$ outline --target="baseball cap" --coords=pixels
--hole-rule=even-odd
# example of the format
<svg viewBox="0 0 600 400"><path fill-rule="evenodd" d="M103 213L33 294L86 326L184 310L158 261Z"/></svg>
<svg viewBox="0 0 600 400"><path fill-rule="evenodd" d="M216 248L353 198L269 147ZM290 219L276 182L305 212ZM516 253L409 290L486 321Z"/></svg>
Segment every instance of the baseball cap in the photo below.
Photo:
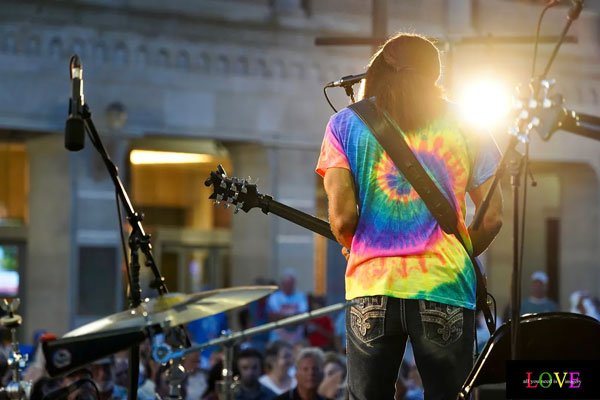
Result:
<svg viewBox="0 0 600 400"><path fill-rule="evenodd" d="M541 281L542 283L547 284L548 282L548 277L546 273L542 271L537 271L532 274L531 279L532 281L537 280Z"/></svg>

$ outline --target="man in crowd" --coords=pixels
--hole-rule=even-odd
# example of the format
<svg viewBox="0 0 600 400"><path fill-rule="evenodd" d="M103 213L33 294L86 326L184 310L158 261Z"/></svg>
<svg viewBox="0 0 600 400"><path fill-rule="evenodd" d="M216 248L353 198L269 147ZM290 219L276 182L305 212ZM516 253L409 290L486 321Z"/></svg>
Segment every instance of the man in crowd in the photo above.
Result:
<svg viewBox="0 0 600 400"><path fill-rule="evenodd" d="M91 367L92 373L92 378L98 388L99 394L99 400L125 400L127 397L127 392L125 388L115 384L115 376L114 361L112 357L108 357L99 360L92 363Z"/></svg>
<svg viewBox="0 0 600 400"><path fill-rule="evenodd" d="M323 351L318 348L310 347L302 350L298 355L295 362L297 386L293 389L286 392L275 398L277 400L327 400L321 396L317 392L320 384L323 379L324 361L324 356Z"/></svg>
<svg viewBox="0 0 600 400"><path fill-rule="evenodd" d="M237 393L235 395L235 400L270 400L275 397L275 393L270 390L260 383L258 379L262 373L262 357L261 353L254 349L251 348L240 351L237 357L237 366L240 376L240 382Z"/></svg>
<svg viewBox="0 0 600 400"><path fill-rule="evenodd" d="M530 296L522 301L521 308L521 314L554 312L558 311L558 305L552 300L547 297L548 277L546 273L541 271L535 271L531 277L531 291Z"/></svg>
<svg viewBox="0 0 600 400"><path fill-rule="evenodd" d="M296 279L294 271L290 269L286 269L283 273L280 288L269 297L267 305L269 318L271 322L309 311L308 310L308 302L305 294L296 290ZM283 340L293 345L304 338L304 328L299 324L294 326L271 330L270 341Z"/></svg>

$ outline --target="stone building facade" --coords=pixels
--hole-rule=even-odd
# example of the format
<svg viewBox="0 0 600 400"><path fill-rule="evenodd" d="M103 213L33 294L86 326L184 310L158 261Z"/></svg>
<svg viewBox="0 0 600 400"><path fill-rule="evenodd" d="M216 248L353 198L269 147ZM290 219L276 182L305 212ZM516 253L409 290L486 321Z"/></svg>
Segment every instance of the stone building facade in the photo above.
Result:
<svg viewBox="0 0 600 400"><path fill-rule="evenodd" d="M152 143L151 148L182 151L194 147L229 159L236 175L258 178L259 190L286 204L312 214L321 214L319 181L313 172L326 122L332 113L322 96L322 85L341 76L363 72L370 53L369 47L315 47L315 38L322 36L366 36L371 33L370 1L232 0L147 0L1 1L0 20L0 140L24 143L29 159L29 213L26 225L0 227L0 239L25 243L26 252L21 289L27 337L34 329L45 328L60 334L84 322L121 309L123 302L120 246L113 187L89 142L81 153L68 153L61 144L69 91L68 60L76 52L83 61L85 98L128 187L130 183L128 151L140 143ZM548 144L532 137L532 162L540 184L531 196L524 275L546 266L545 221L549 218L560 219L559 292L561 307L567 309L568 296L574 289L587 289L600 296L600 239L598 178L600 171L600 144L591 140L559 132ZM462 38L485 35L532 35L540 7L534 3L505 0L427 0L417 1L388 1L388 31L411 30L446 40L444 84L453 90L480 67L503 74L510 83L528 81L531 44L466 44ZM252 284L257 277L277 278L284 267L296 269L301 290L326 292L332 302L341 299L343 264L333 243L328 245L326 271L317 257L326 255L314 234L283 220L256 210L232 218L230 231L215 230L204 242L227 244L229 272L218 281L230 285ZM599 115L599 19L593 10L586 10L570 31L579 43L564 45L551 73L558 81L556 90L566 95L568 108ZM508 191L505 229L486 257L490 286L501 304L507 303L510 266L510 200ZM102 260L110 288L89 299L89 277L105 275L100 264L91 273L84 264L91 259ZM557 35L564 21L565 7L548 13L542 33ZM125 126L115 126L106 113L115 102L123 105L128 117ZM335 104L341 107L347 102L344 94L330 91ZM550 55L551 46L540 47L540 63ZM156 252L164 252L159 231ZM505 143L505 133L496 132L499 143ZM95 247L110 251L94 253Z"/></svg>

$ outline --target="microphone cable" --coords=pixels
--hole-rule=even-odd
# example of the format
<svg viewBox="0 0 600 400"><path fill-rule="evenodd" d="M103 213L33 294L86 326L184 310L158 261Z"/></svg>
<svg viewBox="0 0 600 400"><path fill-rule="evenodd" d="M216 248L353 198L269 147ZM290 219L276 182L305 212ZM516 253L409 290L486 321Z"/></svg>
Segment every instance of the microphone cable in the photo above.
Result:
<svg viewBox="0 0 600 400"><path fill-rule="evenodd" d="M338 112L331 102L327 94L327 88L330 86L324 86L323 90L324 94L325 97L330 107L333 109L334 113L336 113Z"/></svg>

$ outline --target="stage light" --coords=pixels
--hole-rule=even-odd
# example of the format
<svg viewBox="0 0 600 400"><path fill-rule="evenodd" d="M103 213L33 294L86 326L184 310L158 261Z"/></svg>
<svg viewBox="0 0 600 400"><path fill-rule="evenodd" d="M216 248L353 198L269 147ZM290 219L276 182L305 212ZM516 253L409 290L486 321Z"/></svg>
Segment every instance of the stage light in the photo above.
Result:
<svg viewBox="0 0 600 400"><path fill-rule="evenodd" d="M130 162L135 165L146 164L179 164L202 163L206 163L212 160L212 156L208 154L187 153L158 151L138 150L132 150L130 154Z"/></svg>
<svg viewBox="0 0 600 400"><path fill-rule="evenodd" d="M495 128L507 123L506 118L509 112L511 105L511 98L506 85L499 81L488 79L479 79L470 84L465 85L464 89L458 98L458 102L461 108L464 119L469 123L475 126L480 127Z"/></svg>

